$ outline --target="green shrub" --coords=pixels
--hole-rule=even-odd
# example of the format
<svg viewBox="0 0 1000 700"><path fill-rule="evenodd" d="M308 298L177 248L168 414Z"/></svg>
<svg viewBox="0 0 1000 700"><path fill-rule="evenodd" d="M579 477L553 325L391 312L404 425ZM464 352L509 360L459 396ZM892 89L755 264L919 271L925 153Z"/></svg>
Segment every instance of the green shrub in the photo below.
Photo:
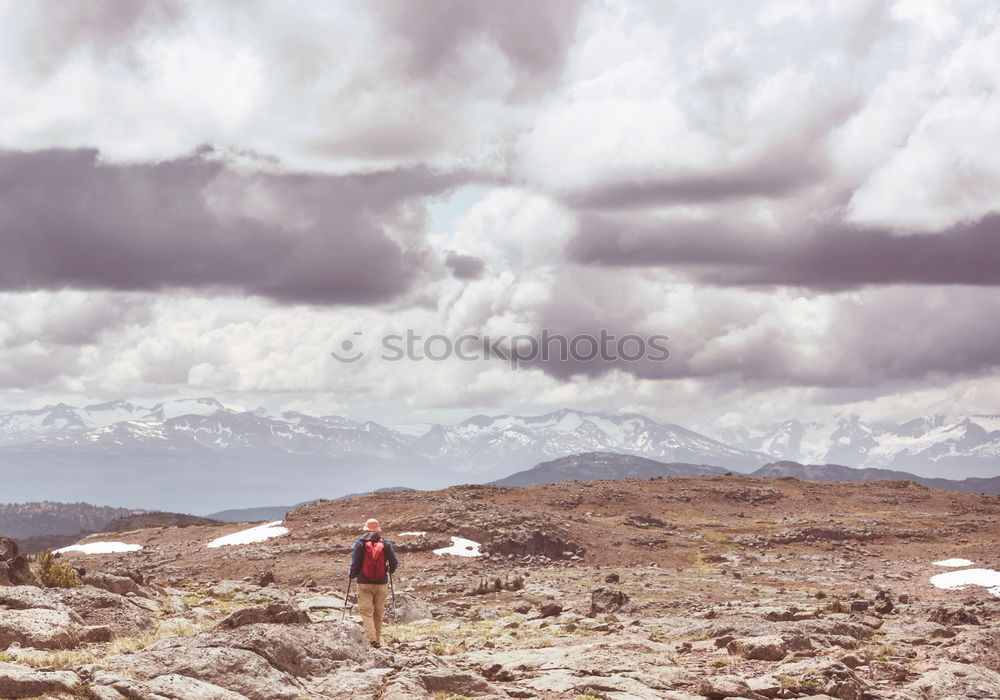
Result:
<svg viewBox="0 0 1000 700"><path fill-rule="evenodd" d="M521 590L524 586L524 577L517 575L511 579L508 574L504 579L497 577L492 581L482 578L476 586L472 588L471 595L484 595L488 593L492 593L504 591L514 591Z"/></svg>
<svg viewBox="0 0 1000 700"><path fill-rule="evenodd" d="M39 578L46 587L63 588L77 588L83 585L74 569L68 564L57 559L50 549L37 555L36 562L39 568Z"/></svg>

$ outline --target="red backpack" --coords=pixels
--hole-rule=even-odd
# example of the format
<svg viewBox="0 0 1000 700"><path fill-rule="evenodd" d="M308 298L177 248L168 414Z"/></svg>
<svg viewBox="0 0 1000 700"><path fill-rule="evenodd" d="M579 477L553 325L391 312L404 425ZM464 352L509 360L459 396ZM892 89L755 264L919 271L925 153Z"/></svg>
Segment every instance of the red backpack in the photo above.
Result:
<svg viewBox="0 0 1000 700"><path fill-rule="evenodd" d="M384 550L384 542L381 540L373 541L369 540L365 542L365 550L361 568L361 572L365 579L369 581L379 581L386 576L386 564Z"/></svg>

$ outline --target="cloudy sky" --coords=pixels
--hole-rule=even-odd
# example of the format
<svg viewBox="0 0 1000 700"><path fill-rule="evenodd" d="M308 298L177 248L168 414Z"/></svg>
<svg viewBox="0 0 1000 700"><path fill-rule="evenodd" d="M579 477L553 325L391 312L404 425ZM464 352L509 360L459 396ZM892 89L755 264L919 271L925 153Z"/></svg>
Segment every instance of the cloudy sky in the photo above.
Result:
<svg viewBox="0 0 1000 700"><path fill-rule="evenodd" d="M209 395L237 405L341 414L393 424L457 420L476 412L538 413L562 407L636 411L710 432L738 425L856 413L871 419L1000 412L1000 72L1000 9L993 0L693 2L423 0L379 3L0 0L0 408ZM359 348L407 328L423 334L662 334L670 337L668 362L540 363L514 370L501 361L386 362L370 354L348 365L329 356L348 338Z"/></svg>

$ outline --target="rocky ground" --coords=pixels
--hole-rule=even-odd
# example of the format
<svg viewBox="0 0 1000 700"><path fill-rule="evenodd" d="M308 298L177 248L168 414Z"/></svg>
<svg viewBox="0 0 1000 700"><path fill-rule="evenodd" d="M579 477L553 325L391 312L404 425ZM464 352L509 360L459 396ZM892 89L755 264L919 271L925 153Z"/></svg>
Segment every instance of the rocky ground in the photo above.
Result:
<svg viewBox="0 0 1000 700"><path fill-rule="evenodd" d="M959 556L987 569L1000 569L1000 498L939 491L904 482L849 484L720 477L578 482L521 488L462 486L435 492L394 492L313 504L288 514L288 534L264 542L211 549L205 544L249 525L154 528L90 537L144 545L142 551L110 555L67 554L64 559L82 570L84 586L72 589L41 588L11 546L0 544L0 585L0 611L0 698L277 699L360 698L381 700L507 698L634 700L660 698L1000 698L1000 600L983 587L938 590L928 580L945 570L932 562ZM390 618L383 650L366 647L354 611L342 622L348 551L367 517L379 517L404 563L395 578L397 619ZM438 556L430 550L449 545L454 535L482 542L483 557Z"/></svg>

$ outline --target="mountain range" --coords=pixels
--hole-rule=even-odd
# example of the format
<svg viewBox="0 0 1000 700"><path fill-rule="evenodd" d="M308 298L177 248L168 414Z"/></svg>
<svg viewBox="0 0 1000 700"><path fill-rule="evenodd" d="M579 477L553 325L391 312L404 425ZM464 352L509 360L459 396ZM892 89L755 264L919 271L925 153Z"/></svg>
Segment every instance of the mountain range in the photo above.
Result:
<svg viewBox="0 0 1000 700"><path fill-rule="evenodd" d="M806 464L838 464L852 467L897 469L928 477L962 478L967 477L991 477L1000 472L1000 415L973 415L951 420L942 415L915 418L901 423L862 421L856 414L825 422L802 422L794 418L769 427L756 429L742 428L723 432L718 438L738 449L766 453L779 460L788 460Z"/></svg>
<svg viewBox="0 0 1000 700"><path fill-rule="evenodd" d="M78 407L60 404L38 409L0 413L0 463L5 471L4 498L11 501L50 500L116 503L151 509L206 513L270 503L296 503L318 497L331 498L397 484L418 488L435 488L456 483L493 481L550 460L593 451L631 455L661 462L709 466L749 473L778 460L836 464L852 467L892 468L927 477L991 476L1000 471L1000 416L973 416L950 422L941 417L920 418L901 424L868 424L853 416L822 424L791 420L770 428L733 430L713 437L634 413L610 414L565 409L539 416L477 415L452 425L438 424L406 430L340 417L228 407L211 397L163 402L148 407L121 400Z"/></svg>
<svg viewBox="0 0 1000 700"><path fill-rule="evenodd" d="M625 479L646 479L662 477L716 476L726 474L726 470L714 466L680 463L666 463L631 455L597 452L569 456L546 462L491 483L501 486L528 486L573 481ZM989 478L968 478L961 480L923 477L906 472L871 468L857 468L834 464L806 465L790 461L780 461L766 465L744 476L759 478L794 478L807 481L842 482L911 481L937 489L980 494L1000 494L1000 476Z"/></svg>

